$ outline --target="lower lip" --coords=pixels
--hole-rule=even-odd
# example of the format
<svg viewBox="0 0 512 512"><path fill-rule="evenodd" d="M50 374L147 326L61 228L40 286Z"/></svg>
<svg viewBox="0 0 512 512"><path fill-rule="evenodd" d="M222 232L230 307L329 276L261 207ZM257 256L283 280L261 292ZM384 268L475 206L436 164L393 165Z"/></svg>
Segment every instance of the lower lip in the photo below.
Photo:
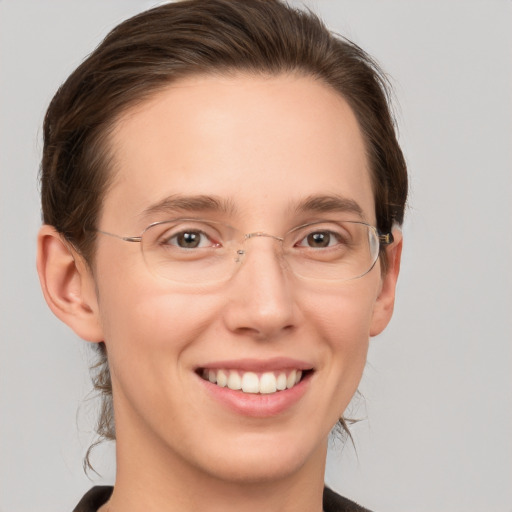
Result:
<svg viewBox="0 0 512 512"><path fill-rule="evenodd" d="M206 380L198 376L208 394L215 400L219 402L238 414L246 416L259 418L275 416L280 414L290 408L301 399L306 392L312 375L308 374L297 384L292 388L268 394L245 393L241 391L232 390L226 387L221 387Z"/></svg>

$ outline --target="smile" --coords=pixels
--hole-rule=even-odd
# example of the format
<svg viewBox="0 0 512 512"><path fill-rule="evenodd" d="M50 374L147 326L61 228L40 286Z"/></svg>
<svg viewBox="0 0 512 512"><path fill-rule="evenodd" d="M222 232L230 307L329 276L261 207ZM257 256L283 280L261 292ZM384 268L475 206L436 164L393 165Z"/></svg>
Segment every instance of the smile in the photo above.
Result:
<svg viewBox="0 0 512 512"><path fill-rule="evenodd" d="M290 389L297 385L301 380L305 372L299 369L273 371L269 371L262 373L258 373L250 371L227 369L208 369L204 368L199 373L202 378L220 387L226 387L232 390L252 394L271 394Z"/></svg>

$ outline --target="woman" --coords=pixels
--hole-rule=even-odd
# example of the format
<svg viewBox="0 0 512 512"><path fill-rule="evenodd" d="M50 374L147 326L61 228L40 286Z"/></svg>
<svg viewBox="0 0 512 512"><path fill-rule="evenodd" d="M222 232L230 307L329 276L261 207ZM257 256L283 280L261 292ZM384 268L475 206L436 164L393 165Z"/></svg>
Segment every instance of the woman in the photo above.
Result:
<svg viewBox="0 0 512 512"><path fill-rule="evenodd" d="M323 487L328 434L344 412L358 385L365 362L369 337L382 332L391 317L402 243L400 231L407 191L406 169L387 104L385 83L371 59L354 44L331 35L314 15L293 9L277 1L193 0L164 5L121 23L69 78L53 98L45 119L42 188L44 223L38 239L38 269L45 298L54 313L84 339L96 345L101 358L94 385L104 394L98 433L116 441L117 474L115 488L95 488L77 505L76 511L253 510L335 511L364 509Z"/></svg>

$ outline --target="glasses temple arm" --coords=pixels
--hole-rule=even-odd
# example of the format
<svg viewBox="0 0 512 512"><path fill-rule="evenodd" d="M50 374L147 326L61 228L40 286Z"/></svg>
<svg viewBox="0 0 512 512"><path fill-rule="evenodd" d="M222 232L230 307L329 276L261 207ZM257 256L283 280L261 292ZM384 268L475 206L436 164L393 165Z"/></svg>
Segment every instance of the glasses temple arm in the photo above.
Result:
<svg viewBox="0 0 512 512"><path fill-rule="evenodd" d="M389 232L384 234L379 234L378 238L381 245L389 245L393 243L394 241L393 233Z"/></svg>
<svg viewBox="0 0 512 512"><path fill-rule="evenodd" d="M132 236L128 237L122 236L112 233L100 230L95 230L96 232L109 236L125 241L130 242L141 242L142 238L141 236Z"/></svg>

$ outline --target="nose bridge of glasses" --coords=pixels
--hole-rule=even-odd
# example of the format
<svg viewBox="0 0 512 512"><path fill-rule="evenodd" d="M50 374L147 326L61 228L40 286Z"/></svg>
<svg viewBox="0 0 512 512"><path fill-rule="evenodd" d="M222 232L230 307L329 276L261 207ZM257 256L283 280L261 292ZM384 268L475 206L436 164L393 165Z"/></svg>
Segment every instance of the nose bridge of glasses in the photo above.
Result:
<svg viewBox="0 0 512 512"><path fill-rule="evenodd" d="M271 238L278 241L283 242L284 238L274 235L263 232L251 232L253 233L248 233L244 235L244 241L252 238L259 237L264 237Z"/></svg>
<svg viewBox="0 0 512 512"><path fill-rule="evenodd" d="M285 238L263 232L257 232L253 232L244 234L243 238L244 248L237 250L237 256L235 262L241 262L243 256L246 254L245 243L247 241L254 238L260 238L258 237L269 238L282 243Z"/></svg>

